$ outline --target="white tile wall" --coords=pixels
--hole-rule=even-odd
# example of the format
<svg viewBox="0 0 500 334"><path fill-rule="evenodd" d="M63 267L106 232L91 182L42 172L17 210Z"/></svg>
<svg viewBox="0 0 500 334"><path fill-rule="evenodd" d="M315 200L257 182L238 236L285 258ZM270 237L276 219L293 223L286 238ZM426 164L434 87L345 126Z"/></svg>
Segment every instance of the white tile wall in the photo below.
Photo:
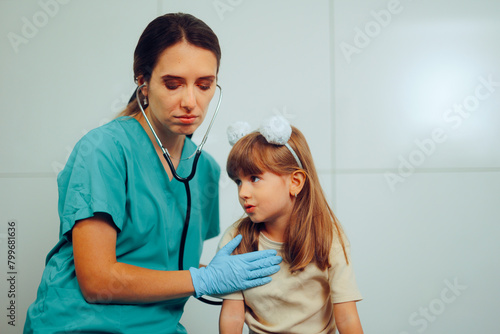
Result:
<svg viewBox="0 0 500 334"><path fill-rule="evenodd" d="M337 140L336 153L337 168L398 168L401 159L412 159L416 168L479 168L500 166L500 155L495 144L500 141L498 129L500 100L500 74L497 60L500 55L500 47L494 41L500 28L499 18L500 2L484 1L484 6L464 1L456 8L447 1L426 2L394 1L357 1L359 8L353 9L349 2L336 1L334 9L335 81L335 116ZM387 9L394 7L393 14ZM400 3L396 7L390 3ZM450 7L448 11L438 11ZM385 22L385 27L377 21Z"/></svg>
<svg viewBox="0 0 500 334"><path fill-rule="evenodd" d="M499 291L490 288L500 276L494 257L500 250L497 240L500 233L498 219L500 208L496 194L500 186L500 175L496 173L426 173L416 174L410 182L395 193L385 187L383 179L373 174L345 174L337 177L337 212L344 225L353 247L353 256L357 279L365 298L358 306L367 331L374 332L400 333L404 330L414 334L424 327L421 314L428 308L436 319L428 322L426 333L465 333L479 322L483 325L481 332L493 333L494 324L488 320L498 308ZM447 287L445 280L455 284L455 278L460 286L455 299L453 293L445 293L445 309L441 314L440 292ZM415 311L419 314L411 322L410 317ZM389 317L391 321L380 321Z"/></svg>
<svg viewBox="0 0 500 334"><path fill-rule="evenodd" d="M2 23L0 28L2 37L12 33L21 37L34 35L15 48L7 37L0 40L2 61L0 65L2 101L9 106L2 111L2 138L9 139L0 141L3 162L0 166L0 173L44 173L54 175L56 170L65 162L72 147L84 133L111 119L127 102L133 91L133 76L132 71L133 51L138 38L147 23L156 16L157 3L130 1L125 6L122 1L70 1L53 8L53 18L39 3L60 3L52 1L23 2L1 1L0 5L2 10ZM36 28L37 32L29 35L26 20ZM47 22L40 21L38 29L34 24L46 16Z"/></svg>
<svg viewBox="0 0 500 334"><path fill-rule="evenodd" d="M499 143L500 67L497 61L500 49L494 41L500 30L500 3L488 1L473 2L469 1L334 1L332 12L334 25L333 60L335 143L335 195L338 214L351 239L358 281L366 299L358 305L366 333L440 333L495 332L497 326L490 320L498 306L498 293L490 288L500 276L500 271L491 259L500 249L496 241L500 235L498 224L500 179L500 156L497 148Z"/></svg>

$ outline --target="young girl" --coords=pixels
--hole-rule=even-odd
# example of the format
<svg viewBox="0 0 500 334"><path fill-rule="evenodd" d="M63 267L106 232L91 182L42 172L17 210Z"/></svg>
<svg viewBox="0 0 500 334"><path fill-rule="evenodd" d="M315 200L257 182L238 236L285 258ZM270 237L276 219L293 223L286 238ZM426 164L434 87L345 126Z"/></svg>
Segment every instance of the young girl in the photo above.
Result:
<svg viewBox="0 0 500 334"><path fill-rule="evenodd" d="M336 329L341 333L363 333L355 302L363 299L357 287L349 255L349 243L323 194L308 145L302 133L281 117L275 117L257 131L236 140L244 131L233 128L228 130L229 139L235 143L229 155L226 168L230 177L237 184L239 201L246 213L245 217L231 226L220 241L220 248L240 233L244 238L235 252L242 253L265 249L275 249L283 258L280 271L272 277L272 282L267 285L223 296L223 303L219 321L220 333L242 333L244 321L252 333L335 333Z"/></svg>

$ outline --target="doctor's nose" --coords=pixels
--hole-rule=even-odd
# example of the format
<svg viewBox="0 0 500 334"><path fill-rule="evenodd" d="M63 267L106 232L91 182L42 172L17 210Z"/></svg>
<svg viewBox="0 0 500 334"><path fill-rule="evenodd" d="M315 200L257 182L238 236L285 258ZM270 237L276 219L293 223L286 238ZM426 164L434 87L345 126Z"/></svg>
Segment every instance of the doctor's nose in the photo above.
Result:
<svg viewBox="0 0 500 334"><path fill-rule="evenodd" d="M196 99L194 89L194 87L186 87L182 95L181 103L181 107L187 111L188 112L192 111L195 108L196 104Z"/></svg>

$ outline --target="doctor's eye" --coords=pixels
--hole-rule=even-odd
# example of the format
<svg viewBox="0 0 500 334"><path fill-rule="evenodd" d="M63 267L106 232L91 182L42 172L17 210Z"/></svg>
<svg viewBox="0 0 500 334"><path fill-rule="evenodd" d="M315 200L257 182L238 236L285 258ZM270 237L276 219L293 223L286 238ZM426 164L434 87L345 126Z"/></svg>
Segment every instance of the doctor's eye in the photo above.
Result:
<svg viewBox="0 0 500 334"><path fill-rule="evenodd" d="M198 82L197 85L201 90L205 91L211 89L213 81L211 80L205 80Z"/></svg>
<svg viewBox="0 0 500 334"><path fill-rule="evenodd" d="M174 90L178 88L182 85L182 83L176 80L165 80L164 83L165 87L170 90Z"/></svg>

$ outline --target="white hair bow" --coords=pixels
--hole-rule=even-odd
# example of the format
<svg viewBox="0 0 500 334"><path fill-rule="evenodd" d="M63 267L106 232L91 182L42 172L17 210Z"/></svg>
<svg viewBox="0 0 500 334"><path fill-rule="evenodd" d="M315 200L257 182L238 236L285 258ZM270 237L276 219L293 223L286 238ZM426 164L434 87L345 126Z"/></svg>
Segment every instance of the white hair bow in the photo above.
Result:
<svg viewBox="0 0 500 334"><path fill-rule="evenodd" d="M284 145L290 150L300 168L303 168L299 158L295 152L288 143L292 133L292 129L288 121L283 116L273 116L273 117L265 119L257 131L260 132L269 143L277 145ZM239 121L229 126L227 130L228 140L232 147L238 140L251 132L250 125L246 122Z"/></svg>

